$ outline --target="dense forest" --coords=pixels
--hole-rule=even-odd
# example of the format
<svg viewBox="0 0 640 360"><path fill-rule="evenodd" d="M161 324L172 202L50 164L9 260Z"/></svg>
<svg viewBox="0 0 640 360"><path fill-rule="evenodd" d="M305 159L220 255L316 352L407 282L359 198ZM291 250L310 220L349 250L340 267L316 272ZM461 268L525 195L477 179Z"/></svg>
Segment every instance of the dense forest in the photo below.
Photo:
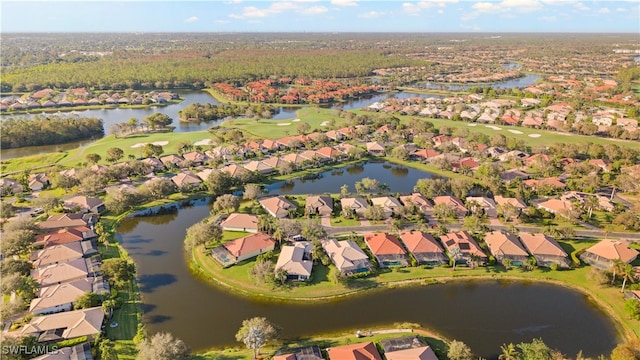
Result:
<svg viewBox="0 0 640 360"><path fill-rule="evenodd" d="M104 133L102 120L97 118L83 118L76 116L37 116L31 119L27 118L16 118L6 119L0 122L0 148L4 149L31 146L36 146L58 144L72 141L97 137L102 137Z"/></svg>
<svg viewBox="0 0 640 360"><path fill-rule="evenodd" d="M179 111L180 121L209 121L231 117L245 116L250 117L255 116L259 116L263 118L271 118L275 112L275 110L273 106L262 104L254 104L240 105L236 104L224 105L220 105L193 103Z"/></svg>

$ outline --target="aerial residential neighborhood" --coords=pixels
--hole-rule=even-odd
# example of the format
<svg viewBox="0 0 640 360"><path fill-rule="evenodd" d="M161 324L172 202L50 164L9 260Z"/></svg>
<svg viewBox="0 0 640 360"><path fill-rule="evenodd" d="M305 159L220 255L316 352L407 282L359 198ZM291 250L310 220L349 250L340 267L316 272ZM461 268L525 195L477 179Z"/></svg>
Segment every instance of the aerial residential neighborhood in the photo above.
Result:
<svg viewBox="0 0 640 360"><path fill-rule="evenodd" d="M636 1L390 1L324 0L317 1L135 2L102 3L10 2L2 3L0 107L0 292L1 359L187 360L256 359L305 360L639 359L640 355L640 48Z"/></svg>

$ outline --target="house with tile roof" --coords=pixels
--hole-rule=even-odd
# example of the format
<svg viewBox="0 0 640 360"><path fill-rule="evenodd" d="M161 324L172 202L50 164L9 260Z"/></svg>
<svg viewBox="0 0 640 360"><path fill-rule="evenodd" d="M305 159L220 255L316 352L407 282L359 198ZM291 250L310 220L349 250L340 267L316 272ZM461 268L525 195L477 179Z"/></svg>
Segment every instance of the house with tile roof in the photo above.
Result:
<svg viewBox="0 0 640 360"><path fill-rule="evenodd" d="M345 216L350 216L355 213L358 217L363 217L366 211L369 206L368 202L362 197L356 196L358 197L346 198L342 198L341 203L342 211Z"/></svg>
<svg viewBox="0 0 640 360"><path fill-rule="evenodd" d="M458 216L463 216L469 211L464 205L462 201L456 197L452 196L437 196L433 198L434 205L442 204L446 204L452 206L455 210Z"/></svg>
<svg viewBox="0 0 640 360"><path fill-rule="evenodd" d="M305 206L305 213L317 215L323 217L327 217L332 215L333 209L333 200L330 196L326 195L310 195L306 197Z"/></svg>
<svg viewBox="0 0 640 360"><path fill-rule="evenodd" d="M384 214L384 218L388 218L395 214L402 205L397 198L390 196L381 196L379 197L372 197L371 200L373 206L380 206L382 209Z"/></svg>
<svg viewBox="0 0 640 360"><path fill-rule="evenodd" d="M257 160L253 160L244 164L244 168L248 170L249 171L258 173L264 175L268 175L273 173L277 170L276 169L267 163L263 161Z"/></svg>
<svg viewBox="0 0 640 360"><path fill-rule="evenodd" d="M412 254L419 264L424 264L434 266L447 263L448 259L442 247L431 234L420 231L413 231L403 232L398 235L409 252Z"/></svg>
<svg viewBox="0 0 640 360"><path fill-rule="evenodd" d="M417 207L423 214L433 214L433 204L423 195L419 193L415 192L410 195L400 196L400 201L406 206L412 205Z"/></svg>
<svg viewBox="0 0 640 360"><path fill-rule="evenodd" d="M619 260L626 264L633 262L637 257L639 253L638 251L629 247L630 242L626 240L607 240L605 239L587 249L580 255L580 259L589 264L596 267L607 270L611 269L615 261Z"/></svg>
<svg viewBox="0 0 640 360"><path fill-rule="evenodd" d="M470 261L472 256L479 258L481 263L486 263L489 259L477 243L469 233L465 231L456 231L440 236L441 242L450 254L453 248L458 248L461 254L460 258L456 260L456 263L466 264Z"/></svg>
<svg viewBox="0 0 640 360"><path fill-rule="evenodd" d="M368 153L374 156L384 156L385 154L385 149L384 145L379 142L375 141L371 141L373 142L367 142L366 145L366 149Z"/></svg>
<svg viewBox="0 0 640 360"><path fill-rule="evenodd" d="M403 246L396 236L386 233L369 233L364 236L365 242L372 253L377 259L379 267L383 268L393 266L409 266L409 259Z"/></svg>
<svg viewBox="0 0 640 360"><path fill-rule="evenodd" d="M31 271L31 277L41 286L48 286L86 278L92 276L98 269L98 265L88 259L81 258L62 263L52 264L37 268Z"/></svg>
<svg viewBox="0 0 640 360"><path fill-rule="evenodd" d="M89 241L95 239L97 236L93 230L86 226L74 226L76 227L65 228L55 231L43 234L37 235L35 239L34 246L42 246L47 247L82 241Z"/></svg>
<svg viewBox="0 0 640 360"><path fill-rule="evenodd" d="M100 333L105 314L101 306L91 308L48 315L33 317L29 323L20 330L20 334L35 336L38 342L43 342L65 340L85 336L92 339Z"/></svg>
<svg viewBox="0 0 640 360"><path fill-rule="evenodd" d="M296 211L296 206L291 202L282 196L275 196L273 197L263 198L259 200L260 205L272 216L278 218L285 218L289 216L289 211Z"/></svg>
<svg viewBox="0 0 640 360"><path fill-rule="evenodd" d="M366 343L361 343L327 348L326 350L330 360L382 360L382 358L373 342Z"/></svg>
<svg viewBox="0 0 640 360"><path fill-rule="evenodd" d="M494 200L490 198L486 197L467 197L465 201L466 203L466 207L470 209L473 212L481 213L486 215L491 218L497 217L497 206Z"/></svg>
<svg viewBox="0 0 640 360"><path fill-rule="evenodd" d="M259 216L251 214L236 213L232 213L227 216L227 218L220 223L221 228L226 231L235 231L255 233L258 232L259 226Z"/></svg>
<svg viewBox="0 0 640 360"><path fill-rule="evenodd" d="M90 241L78 241L46 247L43 249L32 252L30 256L30 259L35 267L40 267L52 264L62 263L77 259L91 256L97 254L97 250L94 244Z"/></svg>
<svg viewBox="0 0 640 360"><path fill-rule="evenodd" d="M170 179L179 189L190 189L195 188L201 185L203 181L197 176L190 171L186 171L177 174Z"/></svg>
<svg viewBox="0 0 640 360"><path fill-rule="evenodd" d="M77 208L83 212L87 212L100 213L106 210L106 207L104 203L101 199L84 196L75 196L68 199L64 200L63 207L68 210L73 210Z"/></svg>
<svg viewBox="0 0 640 360"><path fill-rule="evenodd" d="M266 233L260 232L227 242L213 249L212 250L212 256L225 267L230 266L237 263L257 256L268 251L272 251L275 247L275 240Z"/></svg>
<svg viewBox="0 0 640 360"><path fill-rule="evenodd" d="M538 266L549 267L555 262L560 268L568 268L570 265L568 255L565 251L554 238L541 233L520 232L518 235L522 243L527 250L536 260Z"/></svg>
<svg viewBox="0 0 640 360"><path fill-rule="evenodd" d="M372 266L366 253L354 242L350 240L346 240L338 241L334 239L325 239L320 241L323 248L333 263L340 272L346 276L358 273L370 271Z"/></svg>
<svg viewBox="0 0 640 360"><path fill-rule="evenodd" d="M521 266L529 259L529 255L516 236L511 234L500 231L493 231L486 233L484 239L491 253L500 264L506 259L511 261L512 265Z"/></svg>
<svg viewBox="0 0 640 360"><path fill-rule="evenodd" d="M53 352L46 354L41 355L31 360L94 360L91 350L91 345L87 342L85 342L80 344L69 347L60 348Z"/></svg>
<svg viewBox="0 0 640 360"><path fill-rule="evenodd" d="M381 339L380 344L384 351L384 355L387 360L438 360L433 350L418 337L416 336L410 336L412 337L397 338L382 340Z"/></svg>
<svg viewBox="0 0 640 360"><path fill-rule="evenodd" d="M36 294L37 298L32 299L29 309L29 312L33 314L47 314L73 310L73 307L76 300L87 292L102 293L108 293L109 289L108 282L101 277L91 277L60 284L56 284L40 288Z"/></svg>
<svg viewBox="0 0 640 360"><path fill-rule="evenodd" d="M313 265L313 259L310 252L311 250L311 245L306 242L296 242L294 246L283 245L274 270L276 273L282 269L286 271L288 280L301 281L309 280L311 276Z"/></svg>

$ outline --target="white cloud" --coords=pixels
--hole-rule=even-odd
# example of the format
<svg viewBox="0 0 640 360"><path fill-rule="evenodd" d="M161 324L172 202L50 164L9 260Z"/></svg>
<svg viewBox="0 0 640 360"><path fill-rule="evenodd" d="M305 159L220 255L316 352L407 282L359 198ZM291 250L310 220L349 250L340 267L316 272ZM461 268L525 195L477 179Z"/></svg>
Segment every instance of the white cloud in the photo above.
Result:
<svg viewBox="0 0 640 360"><path fill-rule="evenodd" d="M583 11L587 11L591 9L583 3L581 2L576 2L574 5L574 7L578 10Z"/></svg>
<svg viewBox="0 0 640 360"><path fill-rule="evenodd" d="M402 4L403 11L408 14L413 16L417 16L421 11L422 10L416 3L412 3L406 2Z"/></svg>
<svg viewBox="0 0 640 360"><path fill-rule="evenodd" d="M444 14L444 10L440 9L436 12L439 14Z"/></svg>
<svg viewBox="0 0 640 360"><path fill-rule="evenodd" d="M627 12L630 10L623 8L620 7L615 10L618 12Z"/></svg>
<svg viewBox="0 0 640 360"><path fill-rule="evenodd" d="M561 5L574 4L578 1L576 0L541 0L544 4L551 5Z"/></svg>
<svg viewBox="0 0 640 360"><path fill-rule="evenodd" d="M610 9L609 9L605 7L598 9L598 13L603 14L607 14L611 12Z"/></svg>
<svg viewBox="0 0 640 360"><path fill-rule="evenodd" d="M238 4L242 3L242 0L232 0L224 2L224 4L230 5L233 4Z"/></svg>
<svg viewBox="0 0 640 360"><path fill-rule="evenodd" d="M193 16L191 17L190 17L184 20L185 22L190 23L196 22L200 19L197 18L199 17Z"/></svg>
<svg viewBox="0 0 640 360"><path fill-rule="evenodd" d="M331 0L331 5L340 6L358 6L358 4L356 0Z"/></svg>
<svg viewBox="0 0 640 360"><path fill-rule="evenodd" d="M360 18L378 18L386 14L385 12L371 11L366 13L360 14L357 16Z"/></svg>
<svg viewBox="0 0 640 360"><path fill-rule="evenodd" d="M472 6L473 9L481 13L496 13L504 10L501 8L501 6L496 3L484 2L478 2Z"/></svg>
<svg viewBox="0 0 640 360"><path fill-rule="evenodd" d="M557 17L555 16L544 16L539 18L541 19L540 20L547 22L553 22L557 21Z"/></svg>
<svg viewBox="0 0 640 360"><path fill-rule="evenodd" d="M535 0L505 0L500 3L500 6L522 12L528 12L540 10L543 6L539 1Z"/></svg>
<svg viewBox="0 0 640 360"><path fill-rule="evenodd" d="M408 14L414 16L419 14L424 9L430 9L436 7L444 8L448 4L455 3L459 0L424 0L417 2L406 2L402 4L403 11Z"/></svg>
<svg viewBox="0 0 640 360"><path fill-rule="evenodd" d="M227 24L231 22L227 20L226 20L216 20L215 23L220 24Z"/></svg>
<svg viewBox="0 0 640 360"><path fill-rule="evenodd" d="M308 15L315 15L325 13L329 10L324 6L314 6L312 7L306 8L299 11L301 14Z"/></svg>

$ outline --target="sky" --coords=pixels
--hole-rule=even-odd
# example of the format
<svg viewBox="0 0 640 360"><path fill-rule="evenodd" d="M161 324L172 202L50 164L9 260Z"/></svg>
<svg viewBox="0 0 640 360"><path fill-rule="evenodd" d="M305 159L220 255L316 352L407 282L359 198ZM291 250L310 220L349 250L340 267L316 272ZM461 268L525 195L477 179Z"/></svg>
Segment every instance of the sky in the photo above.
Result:
<svg viewBox="0 0 640 360"><path fill-rule="evenodd" d="M480 1L456 0L392 1L330 0L248 1L244 0L196 1L145 0L133 1L101 1L95 0L51 1L1 0L0 5L0 31L5 32L624 32L640 34L640 0L613 1L603 0L484 0Z"/></svg>

